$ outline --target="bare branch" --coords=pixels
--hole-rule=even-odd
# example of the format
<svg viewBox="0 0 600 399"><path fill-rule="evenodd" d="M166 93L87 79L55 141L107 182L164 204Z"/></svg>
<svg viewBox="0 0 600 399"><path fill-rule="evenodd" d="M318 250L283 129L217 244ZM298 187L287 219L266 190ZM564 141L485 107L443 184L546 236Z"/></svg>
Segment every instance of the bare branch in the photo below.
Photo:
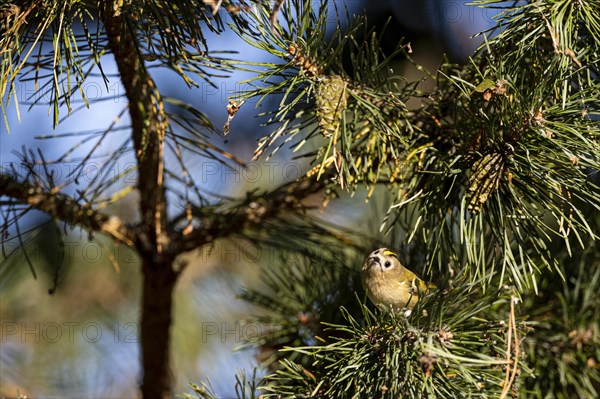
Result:
<svg viewBox="0 0 600 399"><path fill-rule="evenodd" d="M26 204L35 209L39 210L70 224L81 228L106 234L115 240L134 248L137 238L136 232L121 221L118 217L106 215L93 209L90 205L79 203L71 197L56 191L48 191L39 186L26 182L19 181L11 176L0 173L0 196L6 196L22 204Z"/></svg>
<svg viewBox="0 0 600 399"><path fill-rule="evenodd" d="M252 195L249 193L246 199L234 207L225 209L221 206L196 208L193 212L195 218L200 221L201 227L195 230L187 229L177 235L173 242L180 246L180 251L190 251L218 239L241 233L243 229L260 228L270 219L276 219L289 212L303 212L311 207L302 201L309 196L317 193L325 187L324 180L305 179L300 181L287 184L272 192L263 195L257 194Z"/></svg>

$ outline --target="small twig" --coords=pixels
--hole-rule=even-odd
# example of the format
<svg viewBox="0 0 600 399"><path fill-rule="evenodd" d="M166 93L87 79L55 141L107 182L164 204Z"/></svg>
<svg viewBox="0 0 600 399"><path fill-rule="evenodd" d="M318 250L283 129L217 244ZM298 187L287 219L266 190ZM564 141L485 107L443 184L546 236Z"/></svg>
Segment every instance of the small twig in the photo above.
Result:
<svg viewBox="0 0 600 399"><path fill-rule="evenodd" d="M563 197L561 207L562 212L561 215L559 225L559 231L563 232L566 238L569 236L572 224L573 218L573 208L569 205L569 217L568 226L565 232L564 223L565 205L567 201ZM565 186L565 190L570 204L571 199L571 195L569 190ZM562 195L562 187L559 187L560 192Z"/></svg>
<svg viewBox="0 0 600 399"><path fill-rule="evenodd" d="M568 56L579 68L583 68L583 66L576 56L574 51L572 49L568 49L564 51L564 55Z"/></svg>
<svg viewBox="0 0 600 399"><path fill-rule="evenodd" d="M515 380L518 370L519 352L520 352L518 335L517 334L514 305L516 299L513 293L511 296L509 324L508 331L506 359L507 359L507 367L503 390L499 398L500 399L504 399L507 395ZM511 362L511 356L511 355L514 350L514 360ZM514 349L512 346L512 338L514 334ZM511 364L512 362L513 368L511 372Z"/></svg>
<svg viewBox="0 0 600 399"><path fill-rule="evenodd" d="M278 14L285 0L276 0L274 4L273 9L271 15L269 19L272 32L278 37L280 37L279 33L276 31L275 26L277 19Z"/></svg>
<svg viewBox="0 0 600 399"><path fill-rule="evenodd" d="M222 4L222 1L224 0L218 0L216 4L216 5L213 6L213 16L217 16L216 15Z"/></svg>
<svg viewBox="0 0 600 399"><path fill-rule="evenodd" d="M540 12L542 17L546 23L549 33L551 37L554 50L556 54L562 54L558 37L557 32L553 27L550 22L543 13L544 12Z"/></svg>
<svg viewBox="0 0 600 399"><path fill-rule="evenodd" d="M510 380L510 375L511 355L512 333L512 317L509 317L508 335L507 339L506 360L506 374L503 386L503 390L500 396L500 399L504 398L508 392ZM511 314L512 316L513 302L511 296Z"/></svg>
<svg viewBox="0 0 600 399"><path fill-rule="evenodd" d="M230 131L230 123L237 113L239 109L244 103L245 101L240 102L239 104L234 101L233 99L229 99L229 103L227 106L228 117L227 121L223 127L223 132L224 136L227 136Z"/></svg>

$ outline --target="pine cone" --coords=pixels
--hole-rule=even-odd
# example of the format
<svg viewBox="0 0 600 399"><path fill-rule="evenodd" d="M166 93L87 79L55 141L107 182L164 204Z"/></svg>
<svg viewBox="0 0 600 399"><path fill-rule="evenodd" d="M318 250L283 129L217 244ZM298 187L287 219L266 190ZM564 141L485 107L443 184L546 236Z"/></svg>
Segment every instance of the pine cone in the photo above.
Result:
<svg viewBox="0 0 600 399"><path fill-rule="evenodd" d="M322 134L326 137L330 137L339 129L343 113L347 106L347 84L341 76L337 75L323 77L317 84L316 93L316 112L317 118Z"/></svg>
<svg viewBox="0 0 600 399"><path fill-rule="evenodd" d="M471 174L469 178L469 185L467 193L467 209L474 215L478 214L482 205L486 202L490 194L498 187L499 179L504 168L504 159L500 153L490 153L481 158L474 163L471 169Z"/></svg>

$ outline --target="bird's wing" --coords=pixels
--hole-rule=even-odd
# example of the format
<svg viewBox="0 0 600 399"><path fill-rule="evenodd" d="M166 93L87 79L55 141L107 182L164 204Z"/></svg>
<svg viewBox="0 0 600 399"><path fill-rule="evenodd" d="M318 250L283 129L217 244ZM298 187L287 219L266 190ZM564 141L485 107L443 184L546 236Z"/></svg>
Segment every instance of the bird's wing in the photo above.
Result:
<svg viewBox="0 0 600 399"><path fill-rule="evenodd" d="M430 290L438 289L436 285L430 282L427 282L415 276L412 284L416 289L418 286L418 291L425 293L426 293Z"/></svg>
<svg viewBox="0 0 600 399"><path fill-rule="evenodd" d="M426 293L430 290L437 289L436 285L430 282L427 282L421 279L414 273L408 269L404 269L400 278L400 282L406 281L409 286L413 287L414 293L421 292Z"/></svg>

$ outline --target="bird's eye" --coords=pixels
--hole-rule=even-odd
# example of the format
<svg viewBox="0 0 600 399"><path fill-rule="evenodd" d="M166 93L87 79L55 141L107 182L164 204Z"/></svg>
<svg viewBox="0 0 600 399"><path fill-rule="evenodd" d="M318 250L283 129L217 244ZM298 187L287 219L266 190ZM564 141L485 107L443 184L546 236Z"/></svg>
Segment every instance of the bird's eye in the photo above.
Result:
<svg viewBox="0 0 600 399"><path fill-rule="evenodd" d="M390 261L386 261L384 265L387 269L388 268L391 266L391 262Z"/></svg>

